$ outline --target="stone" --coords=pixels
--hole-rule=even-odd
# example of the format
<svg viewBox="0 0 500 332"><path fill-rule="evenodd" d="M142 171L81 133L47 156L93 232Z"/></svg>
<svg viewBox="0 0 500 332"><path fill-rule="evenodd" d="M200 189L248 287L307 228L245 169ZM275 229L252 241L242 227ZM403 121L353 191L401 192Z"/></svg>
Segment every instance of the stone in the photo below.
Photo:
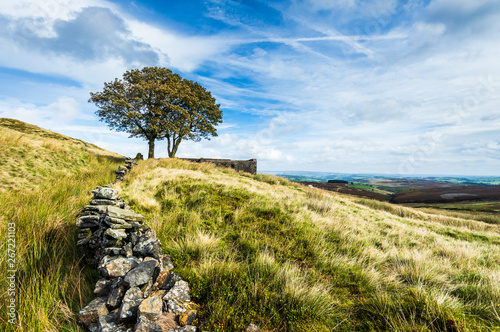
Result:
<svg viewBox="0 0 500 332"><path fill-rule="evenodd" d="M135 326L133 331L136 332L163 332L162 327L157 324L157 323L152 321L145 318L140 318Z"/></svg>
<svg viewBox="0 0 500 332"><path fill-rule="evenodd" d="M115 229L129 229L135 227L139 227L142 225L134 221L134 225L122 219L115 218L107 216L105 219L106 224L112 228Z"/></svg>
<svg viewBox="0 0 500 332"><path fill-rule="evenodd" d="M101 279L97 281L95 286L94 293L97 296L104 296L109 294L111 290L111 287L113 283L113 280L105 279Z"/></svg>
<svg viewBox="0 0 500 332"><path fill-rule="evenodd" d="M121 248L121 254L125 256L129 257L133 255L132 247L132 243L129 242Z"/></svg>
<svg viewBox="0 0 500 332"><path fill-rule="evenodd" d="M122 248L116 247L109 247L104 249L103 253L106 255L115 256L121 255L122 251Z"/></svg>
<svg viewBox="0 0 500 332"><path fill-rule="evenodd" d="M161 245L159 241L156 237L156 232L152 231L143 235L138 239L137 244L133 247L133 252L135 255L139 255L144 257L149 256L156 257L154 258L159 258L161 254Z"/></svg>
<svg viewBox="0 0 500 332"><path fill-rule="evenodd" d="M78 218L76 222L77 227L84 228L92 228L99 227L100 223L100 216L98 215L90 215L88 216L83 216Z"/></svg>
<svg viewBox="0 0 500 332"><path fill-rule="evenodd" d="M179 319L179 324L182 326L190 325L195 321L197 314L196 310L190 309L188 309L180 314Z"/></svg>
<svg viewBox="0 0 500 332"><path fill-rule="evenodd" d="M196 327L191 325L187 325L189 326L185 326L170 330L167 332L196 332Z"/></svg>
<svg viewBox="0 0 500 332"><path fill-rule="evenodd" d="M108 205L86 205L83 210L87 212L92 212L96 214L105 214L107 210Z"/></svg>
<svg viewBox="0 0 500 332"><path fill-rule="evenodd" d="M260 330L258 326L252 323L251 323L247 325L245 329L245 332L260 332Z"/></svg>
<svg viewBox="0 0 500 332"><path fill-rule="evenodd" d="M124 281L129 287L133 287L142 285L147 283L152 276L157 263L156 261L149 261L141 263L136 267L128 272L125 276Z"/></svg>
<svg viewBox="0 0 500 332"><path fill-rule="evenodd" d="M120 257L105 263L100 266L99 269L102 275L106 277L120 277L124 276L131 270L139 265L136 259L132 258L126 258Z"/></svg>
<svg viewBox="0 0 500 332"><path fill-rule="evenodd" d="M165 290L169 291L174 286L176 282L182 280L180 276L178 274L174 273L168 273L168 275L162 285L160 285L159 289Z"/></svg>
<svg viewBox="0 0 500 332"><path fill-rule="evenodd" d="M140 287L142 292L143 292L145 298L150 296L152 292L153 280L153 278L150 278L147 283Z"/></svg>
<svg viewBox="0 0 500 332"><path fill-rule="evenodd" d="M91 192L94 193L94 198L99 198L111 200L115 200L119 198L118 197L117 191L109 187L97 187L96 189Z"/></svg>
<svg viewBox="0 0 500 332"><path fill-rule="evenodd" d="M183 302L190 302L191 300L189 292L189 286L187 282L182 280L178 280L180 281L176 281L174 287L171 288L164 297L163 299L166 300L175 300Z"/></svg>
<svg viewBox="0 0 500 332"><path fill-rule="evenodd" d="M152 291L156 291L160 289L160 288L165 282L169 274L169 270L161 270L153 285L152 290ZM175 284L175 282L171 285Z"/></svg>
<svg viewBox="0 0 500 332"><path fill-rule="evenodd" d="M170 299L166 301L166 311L174 313L175 315L179 315L184 312L190 309L193 309L193 305L189 302L184 301L176 299Z"/></svg>
<svg viewBox="0 0 500 332"><path fill-rule="evenodd" d="M92 205L103 205L112 206L116 205L117 202L115 200L103 199L92 199L89 203Z"/></svg>
<svg viewBox="0 0 500 332"><path fill-rule="evenodd" d="M122 300L124 297L126 289L124 285L123 284L122 278L118 278L118 279L114 281L112 286L111 287L111 292L108 297L106 304L108 308L112 310L117 308L120 307Z"/></svg>
<svg viewBox="0 0 500 332"><path fill-rule="evenodd" d="M166 270L170 270L174 269L174 266L172 260L170 256L166 254L162 254L164 255L160 255L160 262L162 269Z"/></svg>
<svg viewBox="0 0 500 332"><path fill-rule="evenodd" d="M136 157L134 158L137 160L144 160L144 158L142 154L141 153L137 153Z"/></svg>
<svg viewBox="0 0 500 332"><path fill-rule="evenodd" d="M92 235L92 231L88 228L83 228L85 229L80 229L79 233L78 234L78 238L79 240L84 239L91 236Z"/></svg>
<svg viewBox="0 0 500 332"><path fill-rule="evenodd" d="M140 317L144 317L148 319L153 321L157 320L162 312L163 303L162 299L158 296L151 296L142 301L138 308L138 316Z"/></svg>
<svg viewBox="0 0 500 332"><path fill-rule="evenodd" d="M143 221L144 217L141 215L136 213L131 210L123 209L116 207L112 206L108 206L107 209L107 215L112 218L121 219L125 220L126 221Z"/></svg>
<svg viewBox="0 0 500 332"><path fill-rule="evenodd" d="M87 325L98 322L99 316L107 315L109 311L106 306L106 297L98 297L93 300L85 307L79 312L79 318L80 322Z"/></svg>
<svg viewBox="0 0 500 332"><path fill-rule="evenodd" d="M119 322L118 312L116 311L114 312L104 316L100 316L98 323L99 321L98 331L101 332L127 332L132 331L126 324L120 323Z"/></svg>
<svg viewBox="0 0 500 332"><path fill-rule="evenodd" d="M119 312L119 317L120 321L129 321L136 317L137 313L137 309L140 304L143 300L142 293L138 287L132 287L126 292L121 305Z"/></svg>
<svg viewBox="0 0 500 332"><path fill-rule="evenodd" d="M156 321L156 322L162 329L162 331L167 331L175 329L180 327L177 322L175 314L168 312L169 313L163 312L160 316Z"/></svg>
<svg viewBox="0 0 500 332"><path fill-rule="evenodd" d="M115 229L108 228L105 232L106 235L116 239L120 241L127 237L127 234L124 229Z"/></svg>

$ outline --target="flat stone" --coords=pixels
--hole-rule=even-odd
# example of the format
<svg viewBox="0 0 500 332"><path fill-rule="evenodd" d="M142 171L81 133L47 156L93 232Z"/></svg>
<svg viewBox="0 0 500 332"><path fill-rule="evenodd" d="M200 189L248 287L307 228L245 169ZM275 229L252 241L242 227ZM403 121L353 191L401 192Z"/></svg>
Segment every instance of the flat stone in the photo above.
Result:
<svg viewBox="0 0 500 332"><path fill-rule="evenodd" d="M98 215L90 215L88 216L83 216L78 218L76 222L77 227L82 228L90 228L99 227L100 223L100 216Z"/></svg>
<svg viewBox="0 0 500 332"><path fill-rule="evenodd" d="M157 262L155 261L148 261L141 263L136 267L128 272L125 276L124 281L129 287L133 287L142 285L147 283L152 276L156 266Z"/></svg>
<svg viewBox="0 0 500 332"><path fill-rule="evenodd" d="M182 326L191 325L195 320L197 315L197 311L192 309L188 309L180 314L179 319L179 324Z"/></svg>
<svg viewBox="0 0 500 332"><path fill-rule="evenodd" d="M111 287L113 283L113 280L105 279L101 279L97 281L95 286L94 293L97 296L103 296L108 295L111 291Z"/></svg>
<svg viewBox="0 0 500 332"><path fill-rule="evenodd" d="M129 229L135 227L139 227L142 225L136 222L131 222L135 224L134 225L122 219L110 217L108 215L105 219L106 224L110 226L111 228L116 229Z"/></svg>
<svg viewBox="0 0 500 332"><path fill-rule="evenodd" d="M97 214L105 214L107 210L108 205L86 205L83 210L89 212L93 212Z"/></svg>
<svg viewBox="0 0 500 332"><path fill-rule="evenodd" d="M106 228L105 234L120 241L127 237L127 234L124 229L114 229L108 228L107 230Z"/></svg>
<svg viewBox="0 0 500 332"><path fill-rule="evenodd" d="M140 304L143 300L142 293L138 287L131 287L126 293L123 299L122 304L119 311L119 317L121 321L129 321L136 317L137 313L137 309Z"/></svg>
<svg viewBox="0 0 500 332"><path fill-rule="evenodd" d="M143 221L144 219L143 215L138 214L131 210L123 209L116 207L112 206L108 206L107 209L107 215L112 218L122 219L126 221Z"/></svg>
<svg viewBox="0 0 500 332"><path fill-rule="evenodd" d="M121 257L105 263L101 265L99 269L104 277L120 277L124 276L131 270L139 265L136 259L132 258L126 258Z"/></svg>
<svg viewBox="0 0 500 332"><path fill-rule="evenodd" d="M163 303L162 299L158 296L151 296L142 301L138 308L138 315L140 318L143 317L153 321L157 320L162 312Z"/></svg>
<svg viewBox="0 0 500 332"><path fill-rule="evenodd" d="M114 200L118 199L118 195L117 191L111 188L107 187L97 187L96 189L92 191L94 193L94 197L97 198L101 198L105 199Z"/></svg>
<svg viewBox="0 0 500 332"><path fill-rule="evenodd" d="M175 314L168 312L163 312L160 316L156 321L156 322L162 329L162 331L167 331L175 329L180 327L177 322Z"/></svg>
<svg viewBox="0 0 500 332"><path fill-rule="evenodd" d="M87 325L98 322L99 316L107 315L109 311L106 306L106 297L98 297L93 300L85 307L79 312L79 318L80 322Z"/></svg>
<svg viewBox="0 0 500 332"><path fill-rule="evenodd" d="M134 332L163 332L162 327L155 322L152 321L145 318L140 318L134 329Z"/></svg>
<svg viewBox="0 0 500 332"><path fill-rule="evenodd" d="M115 200L103 199L92 199L89 203L92 205L103 205L112 206L116 205L117 202Z"/></svg>

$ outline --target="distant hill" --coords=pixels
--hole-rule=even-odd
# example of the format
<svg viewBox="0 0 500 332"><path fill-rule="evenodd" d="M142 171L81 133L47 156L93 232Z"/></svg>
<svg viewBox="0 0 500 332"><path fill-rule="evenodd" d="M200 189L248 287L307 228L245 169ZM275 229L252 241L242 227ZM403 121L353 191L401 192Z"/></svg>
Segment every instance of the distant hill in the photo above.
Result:
<svg viewBox="0 0 500 332"><path fill-rule="evenodd" d="M41 128L18 120L4 118L0 118L0 190L28 188L32 188L45 179L49 178L58 172L70 173L85 167L91 157L114 159L124 159L119 154L102 149L95 145Z"/></svg>

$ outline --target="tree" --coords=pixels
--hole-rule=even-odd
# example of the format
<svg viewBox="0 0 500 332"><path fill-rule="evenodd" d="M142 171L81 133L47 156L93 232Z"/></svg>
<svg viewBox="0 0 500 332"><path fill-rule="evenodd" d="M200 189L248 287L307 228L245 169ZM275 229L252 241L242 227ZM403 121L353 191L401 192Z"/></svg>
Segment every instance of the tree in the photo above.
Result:
<svg viewBox="0 0 500 332"><path fill-rule="evenodd" d="M136 69L125 72L122 79L117 79L104 85L103 91L90 94L89 102L93 102L98 108L96 114L114 130L130 133L130 137L141 137L148 141L149 145L148 158L154 158L154 148L156 140L168 139L168 157L174 157L179 145L182 140L191 139L197 141L217 135L215 126L222 122L222 112L209 92L199 84L182 78L168 69L159 67L146 67L141 70Z"/></svg>

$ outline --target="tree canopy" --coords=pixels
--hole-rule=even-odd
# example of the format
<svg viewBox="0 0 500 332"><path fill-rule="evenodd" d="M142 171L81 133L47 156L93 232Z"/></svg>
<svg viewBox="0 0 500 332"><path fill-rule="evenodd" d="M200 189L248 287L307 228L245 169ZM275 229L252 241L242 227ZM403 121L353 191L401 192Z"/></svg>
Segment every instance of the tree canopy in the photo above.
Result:
<svg viewBox="0 0 500 332"><path fill-rule="evenodd" d="M154 151L155 141L166 139L169 157L174 157L182 140L191 140L198 141L204 138L208 139L212 136L217 136L216 125L222 122L222 112L210 92L197 83L186 79L166 68L156 67L146 67L141 70L135 69L125 72L122 79L116 78L113 82L104 83L104 89L100 92L92 93L89 102L93 102L98 108L96 114L114 130L130 133L130 137L141 137L149 142L149 149L148 158L154 158Z"/></svg>

